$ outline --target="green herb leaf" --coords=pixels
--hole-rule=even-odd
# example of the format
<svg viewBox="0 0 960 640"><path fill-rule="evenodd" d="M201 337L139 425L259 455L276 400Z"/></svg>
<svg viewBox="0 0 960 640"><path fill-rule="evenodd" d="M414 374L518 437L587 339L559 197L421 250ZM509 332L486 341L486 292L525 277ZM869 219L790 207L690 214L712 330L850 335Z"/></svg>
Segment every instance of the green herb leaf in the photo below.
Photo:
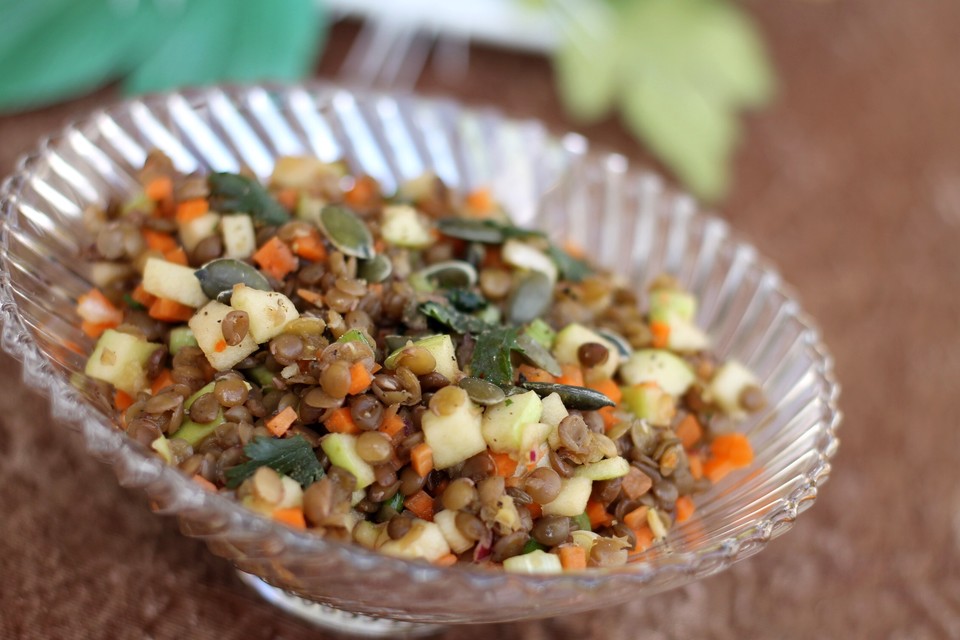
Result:
<svg viewBox="0 0 960 640"><path fill-rule="evenodd" d="M251 460L226 470L227 487L231 489L236 488L262 466L268 466L279 473L289 476L305 487L315 482L324 475L324 471L309 443L301 435L281 440L265 437L256 437L244 447L244 453Z"/></svg>
<svg viewBox="0 0 960 640"><path fill-rule="evenodd" d="M437 229L444 235L472 242L477 242L485 244L501 244L509 238L516 238L521 239L537 237L545 237L543 232L522 228L492 220L483 220L459 217L449 217L437 220Z"/></svg>
<svg viewBox="0 0 960 640"><path fill-rule="evenodd" d="M523 351L517 341L519 333L517 328L513 327L490 328L481 333L477 337L470 365L472 376L483 379L494 384L511 384L513 376L513 366L511 360L511 351Z"/></svg>
<svg viewBox="0 0 960 640"><path fill-rule="evenodd" d="M240 212L249 213L255 218L269 225L278 225L283 224L290 220L290 214L271 196L267 190L254 179L231 173L211 173L208 179L211 207L221 212Z"/></svg>
<svg viewBox="0 0 960 640"><path fill-rule="evenodd" d="M447 298L454 307L459 310L467 313L471 313L485 308L488 304L488 302L481 293L474 290L462 287L450 289L445 293Z"/></svg>
<svg viewBox="0 0 960 640"><path fill-rule="evenodd" d="M480 333L491 326L482 319L459 311L450 305L432 301L421 303L419 310L425 315L461 334L470 333Z"/></svg>
<svg viewBox="0 0 960 640"><path fill-rule="evenodd" d="M587 263L572 256L564 250L552 244L547 251L549 255L556 265L560 273L562 278L574 282L579 282L592 273L592 269Z"/></svg>

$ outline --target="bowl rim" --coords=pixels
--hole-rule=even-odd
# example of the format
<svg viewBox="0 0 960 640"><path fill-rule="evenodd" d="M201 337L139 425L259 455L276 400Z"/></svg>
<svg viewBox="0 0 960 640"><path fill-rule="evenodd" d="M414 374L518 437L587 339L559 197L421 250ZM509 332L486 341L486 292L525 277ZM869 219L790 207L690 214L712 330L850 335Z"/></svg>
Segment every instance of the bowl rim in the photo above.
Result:
<svg viewBox="0 0 960 640"><path fill-rule="evenodd" d="M575 142L565 145L565 151L579 160L623 167L625 175L652 180L661 188L665 182L659 174L621 154L592 148L587 138L576 132L557 133L535 118L514 118L495 106L463 104L451 98L348 88L322 80L291 84L266 83L189 88L121 100L69 120L60 130L41 138L35 147L17 159L12 173L0 183L0 316L3 320L3 350L21 362L23 382L49 399L53 414L71 429L83 431L87 452L118 467L135 459L141 466L137 482L122 484L139 488L160 483L177 495L172 506L153 510L160 515L187 515L198 512L218 512L226 521L224 528L273 536L283 545L278 554L286 551L334 554L356 566L381 565L420 582L429 582L456 573L485 589L495 589L500 583L518 581L537 588L566 587L589 588L598 581L612 578L642 585L662 571L678 571L700 577L722 571L736 561L760 551L771 539L792 528L799 514L814 503L820 488L828 479L839 441L835 433L843 418L838 405L840 386L836 379L833 360L813 319L801 309L793 289L782 281L776 267L726 222L699 206L692 197L667 186L669 196L689 199L692 221L720 223L733 250L751 252L749 267L772 277L772 293L793 304L790 316L802 329L804 345L814 361L823 408L818 423L822 426L815 463L803 473L805 483L792 492L783 505L763 515L738 535L730 535L702 550L645 556L618 568L593 568L562 574L516 574L470 566L438 567L427 562L392 557L351 542L324 539L310 533L289 528L252 512L227 496L209 492L127 436L83 398L81 393L45 358L21 316L9 275L9 224L24 186L61 142L101 118L128 112L134 105L159 106L178 95L192 107L208 104L213 96L226 97L234 104L255 91L288 96L293 92L305 92L319 104L341 94L366 100L401 99L436 108L455 108L461 113L494 114L513 124L537 123L549 139ZM202 534L184 532L191 537L207 537ZM108 456L104 441L113 447Z"/></svg>

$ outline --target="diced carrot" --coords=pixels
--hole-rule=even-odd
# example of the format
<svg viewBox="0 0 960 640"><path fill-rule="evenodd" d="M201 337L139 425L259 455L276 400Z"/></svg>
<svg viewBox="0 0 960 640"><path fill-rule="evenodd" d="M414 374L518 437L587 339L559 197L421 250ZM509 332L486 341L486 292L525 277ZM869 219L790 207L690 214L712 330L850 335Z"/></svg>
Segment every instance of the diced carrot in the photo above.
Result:
<svg viewBox="0 0 960 640"><path fill-rule="evenodd" d="M214 346L214 352L221 353L225 351L227 347L226 339L221 339L216 342Z"/></svg>
<svg viewBox="0 0 960 640"><path fill-rule="evenodd" d="M144 190L145 194L148 198L157 202L173 198L173 182L171 178L167 176L159 176L149 181L145 186Z"/></svg>
<svg viewBox="0 0 960 640"><path fill-rule="evenodd" d="M563 374L555 380L559 384L574 386L584 386L584 379L582 370L578 364L563 364L561 367Z"/></svg>
<svg viewBox="0 0 960 640"><path fill-rule="evenodd" d="M651 343L654 348L665 348L668 344L670 333L670 327L667 323L658 321L650 322L650 329L652 336L652 341Z"/></svg>
<svg viewBox="0 0 960 640"><path fill-rule="evenodd" d="M526 507L530 513L531 517L534 521L542 516L542 505L535 502L531 502L526 505Z"/></svg>
<svg viewBox="0 0 960 640"><path fill-rule="evenodd" d="M728 461L709 458L703 462L702 468L703 476L713 483L717 483L736 468Z"/></svg>
<svg viewBox="0 0 960 640"><path fill-rule="evenodd" d="M148 311L148 315L155 319L167 322L184 322L190 320L194 313L194 309L170 299L158 298L151 305Z"/></svg>
<svg viewBox="0 0 960 640"><path fill-rule="evenodd" d="M163 252L163 256L166 261L183 266L188 266L188 258L183 247L179 246L171 250Z"/></svg>
<svg viewBox="0 0 960 640"><path fill-rule="evenodd" d="M424 442L415 446L410 452L410 464L414 471L422 478L426 476L434 468L433 455L433 451L429 444Z"/></svg>
<svg viewBox="0 0 960 640"><path fill-rule="evenodd" d="M295 410L291 406L287 406L280 412L276 415L265 421L265 425L269 431L278 437L283 435L296 420L298 416Z"/></svg>
<svg viewBox="0 0 960 640"><path fill-rule="evenodd" d="M92 288L86 293L78 297L76 311L83 321L96 325L106 325L110 327L119 325L123 320L123 312L119 309L97 288Z"/></svg>
<svg viewBox="0 0 960 640"><path fill-rule="evenodd" d="M324 425L329 432L338 433L357 434L361 431L354 421L348 407L340 407L332 412L324 423Z"/></svg>
<svg viewBox="0 0 960 640"><path fill-rule="evenodd" d="M405 499L404 506L412 512L416 517L432 522L434 514L434 500L431 496L421 489Z"/></svg>
<svg viewBox="0 0 960 640"><path fill-rule="evenodd" d="M297 206L299 198L299 192L293 188L286 188L280 190L274 194L274 198L285 208L291 211L293 211Z"/></svg>
<svg viewBox="0 0 960 640"><path fill-rule="evenodd" d="M727 462L735 468L743 467L749 465L753 460L754 455L749 440L742 433L727 433L715 437L711 443L710 448L711 453L714 459Z"/></svg>
<svg viewBox="0 0 960 640"><path fill-rule="evenodd" d="M687 414L676 427L675 432L685 449L690 449L700 441L703 435L703 430L695 415L691 414Z"/></svg>
<svg viewBox="0 0 960 640"><path fill-rule="evenodd" d="M207 200L202 198L194 198L181 201L177 206L175 215L176 219L179 223L186 223L205 215L209 210L209 204Z"/></svg>
<svg viewBox="0 0 960 640"><path fill-rule="evenodd" d="M369 387L372 381L372 376L362 362L356 362L349 368L351 379L348 394L355 395L363 392Z"/></svg>
<svg viewBox="0 0 960 640"><path fill-rule="evenodd" d="M604 422L605 431L609 431L614 426L620 422L620 420L617 416L615 407L607 406L601 408L598 412Z"/></svg>
<svg viewBox="0 0 960 640"><path fill-rule="evenodd" d="M217 487L212 483L199 474L192 476L192 481L199 485L205 489L212 492L217 492Z"/></svg>
<svg viewBox="0 0 960 640"><path fill-rule="evenodd" d="M353 186L349 190L344 193L344 200L350 206L357 209L365 208L373 204L375 200L379 200L380 194L379 184L371 177L366 175L362 175L355 178Z"/></svg>
<svg viewBox="0 0 960 640"><path fill-rule="evenodd" d="M294 528L301 529L306 529L306 521L302 507L291 507L289 508L275 509L272 514L273 519Z"/></svg>
<svg viewBox="0 0 960 640"><path fill-rule="evenodd" d="M466 209L476 217L484 217L494 210L495 204L489 189L481 188L473 191L467 194L464 204Z"/></svg>
<svg viewBox="0 0 960 640"><path fill-rule="evenodd" d="M372 367L370 371L371 374L374 375L379 372L383 368L381 364L375 362Z"/></svg>
<svg viewBox="0 0 960 640"><path fill-rule="evenodd" d="M147 228L142 228L141 233L149 249L163 253L169 251L175 250L179 245L172 235Z"/></svg>
<svg viewBox="0 0 960 640"><path fill-rule="evenodd" d="M433 565L444 567L452 566L457 563L458 558L455 554L451 553L447 553L433 561Z"/></svg>
<svg viewBox="0 0 960 640"><path fill-rule="evenodd" d="M495 453L491 452L490 454L494 462L496 471L495 470L496 475L507 478L512 477L514 474L519 463L508 454L504 453Z"/></svg>
<svg viewBox="0 0 960 640"><path fill-rule="evenodd" d="M543 369L524 363L518 367L518 371L528 382L539 382L552 383L556 380L553 376Z"/></svg>
<svg viewBox="0 0 960 640"><path fill-rule="evenodd" d="M161 372L153 381L151 384L151 393L155 395L164 388L171 385L175 382L172 378L170 369L165 368Z"/></svg>
<svg viewBox="0 0 960 640"><path fill-rule="evenodd" d="M104 323L93 323L85 321L81 321L81 329L84 333L86 335L91 338L98 338L108 329L116 327L116 324Z"/></svg>
<svg viewBox="0 0 960 640"><path fill-rule="evenodd" d="M633 529L636 536L636 543L632 551L635 553L641 552L647 549L653 544L654 536L652 531L649 526L645 524L638 529Z"/></svg>
<svg viewBox="0 0 960 640"><path fill-rule="evenodd" d="M399 433L405 428L405 421L399 416L395 414L384 419L381 424L379 431L387 435L391 438L395 437Z"/></svg>
<svg viewBox="0 0 960 640"><path fill-rule="evenodd" d="M587 558L586 549L580 545L574 544L568 544L559 547L559 554L562 568L567 571L585 569L587 565Z"/></svg>
<svg viewBox="0 0 960 640"><path fill-rule="evenodd" d="M315 262L322 262L327 260L327 251L319 231L315 229L311 229L309 235L295 237L292 243L292 249L295 254L302 258Z"/></svg>
<svg viewBox="0 0 960 640"><path fill-rule="evenodd" d="M613 520L613 516L609 514L603 504L593 500L587 502L586 512L593 529L612 524Z"/></svg>
<svg viewBox="0 0 960 640"><path fill-rule="evenodd" d="M114 407L120 411L124 411L134 403L134 398L122 390L117 390L114 396Z"/></svg>
<svg viewBox="0 0 960 640"><path fill-rule="evenodd" d="M613 379L609 378L599 380L590 382L587 386L592 389L597 391L605 395L615 403L619 404L622 399L622 392L620 388Z"/></svg>
<svg viewBox="0 0 960 640"><path fill-rule="evenodd" d="M149 293L143 288L143 283L139 283L134 289L131 294L131 298L144 306L149 308L157 297Z"/></svg>
<svg viewBox="0 0 960 640"><path fill-rule="evenodd" d="M582 246L572 241L568 241L563 244L563 249L571 256L578 259L585 259L588 257Z"/></svg>
<svg viewBox="0 0 960 640"><path fill-rule="evenodd" d="M703 477L704 473L702 458L699 453L688 452L687 456L688 460L690 473L694 480L698 480Z"/></svg>
<svg viewBox="0 0 960 640"><path fill-rule="evenodd" d="M688 496L682 496L677 499L675 507L676 521L682 523L689 519L695 511L695 506L692 499Z"/></svg>
<svg viewBox="0 0 960 640"><path fill-rule="evenodd" d="M275 236L258 249L252 256L253 260L265 271L278 280L283 280L285 276L296 269L298 265L297 259L288 245Z"/></svg>
<svg viewBox="0 0 960 640"><path fill-rule="evenodd" d="M322 294L306 289L301 288L296 290L298 296L307 302L316 306L321 306L323 303L323 298Z"/></svg>
<svg viewBox="0 0 960 640"><path fill-rule="evenodd" d="M647 514L649 509L646 505L642 505L624 515L623 520L624 524L628 526L632 530L636 531L647 525Z"/></svg>

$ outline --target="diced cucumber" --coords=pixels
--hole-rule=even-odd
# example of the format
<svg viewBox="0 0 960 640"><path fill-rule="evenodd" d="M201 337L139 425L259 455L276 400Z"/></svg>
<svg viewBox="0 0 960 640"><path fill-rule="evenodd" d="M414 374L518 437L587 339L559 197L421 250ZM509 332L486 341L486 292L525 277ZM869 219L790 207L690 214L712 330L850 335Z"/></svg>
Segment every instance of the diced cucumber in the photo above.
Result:
<svg viewBox="0 0 960 640"><path fill-rule="evenodd" d="M684 360L669 351L660 349L643 349L635 352L620 369L620 376L627 385L634 386L644 382L653 382L666 392L674 396L679 396L686 392L695 379L692 369Z"/></svg>
<svg viewBox="0 0 960 640"><path fill-rule="evenodd" d="M244 371L247 377L252 379L262 388L273 387L275 374L265 367L261 365Z"/></svg>
<svg viewBox="0 0 960 640"><path fill-rule="evenodd" d="M229 370L236 364L258 349L258 345L249 332L244 337L239 344L232 346L226 345L223 335L222 324L224 318L233 311L233 308L215 301L211 301L195 313L188 323L198 345L205 355L212 366L219 371Z"/></svg>
<svg viewBox="0 0 960 640"><path fill-rule="evenodd" d="M524 332L539 343L545 348L549 350L553 348L554 341L556 337L556 332L545 322L541 318L536 318L527 327Z"/></svg>
<svg viewBox="0 0 960 640"><path fill-rule="evenodd" d="M196 447L206 438L212 434L218 426L225 422L222 407L214 420L208 423L198 423L188 418L184 420L177 432L175 432L170 438L180 438L188 442L191 446ZM184 402L185 413L188 413L194 402L204 394L213 392L215 386L215 382L210 382L192 395Z"/></svg>
<svg viewBox="0 0 960 640"><path fill-rule="evenodd" d="M505 571L513 573L536 574L551 574L562 573L563 569L559 556L538 549L526 554L519 555L508 558L503 561L503 567Z"/></svg>
<svg viewBox="0 0 960 640"><path fill-rule="evenodd" d="M242 259L250 257L256 251L256 241L254 227L251 216L246 214L232 214L221 217L221 230L224 246L224 257Z"/></svg>
<svg viewBox="0 0 960 640"><path fill-rule="evenodd" d="M116 388L133 397L148 386L146 373L147 361L157 348L162 348L159 344L151 343L132 335L108 329L100 337L85 366L85 374L90 377L110 383Z"/></svg>
<svg viewBox="0 0 960 640"><path fill-rule="evenodd" d="M171 329L169 336L169 351L171 355L175 355L183 348L189 346L198 346L197 340L192 331L188 326L178 326Z"/></svg>
<svg viewBox="0 0 960 640"><path fill-rule="evenodd" d="M446 541L454 553L461 553L474 546L475 541L466 538L460 531L455 522L457 511L451 510L442 510L434 515L434 522L440 529Z"/></svg>
<svg viewBox="0 0 960 640"><path fill-rule="evenodd" d="M486 408L483 415L482 424L483 439L493 452L518 454L525 450L524 433L527 425L540 423L543 407L542 402L536 392L531 391L511 396L498 404ZM548 429L543 435L544 441L549 433Z"/></svg>
<svg viewBox="0 0 960 640"><path fill-rule="evenodd" d="M602 460L577 467L574 472L574 476L587 478L593 481L598 481L609 480L626 476L629 472L630 466L628 461L620 456Z"/></svg>
<svg viewBox="0 0 960 640"><path fill-rule="evenodd" d="M752 386L759 386L759 380L749 369L736 360L729 360L716 371L707 388L708 395L726 414L734 418L743 418L746 414L740 403L740 398L745 389Z"/></svg>
<svg viewBox="0 0 960 640"><path fill-rule="evenodd" d="M146 292L159 297L173 300L189 307L198 308L204 305L209 300L203 292L199 279L195 275L194 269L157 258L148 258L145 264L142 285Z"/></svg>
<svg viewBox="0 0 960 640"><path fill-rule="evenodd" d="M390 245L413 249L422 249L434 244L434 237L429 226L414 207L404 204L384 206L381 232L383 239Z"/></svg>
<svg viewBox="0 0 960 640"><path fill-rule="evenodd" d="M350 329L338 338L336 342L341 344L353 341L363 342L372 348L375 347L363 332L357 329Z"/></svg>
<svg viewBox="0 0 960 640"><path fill-rule="evenodd" d="M592 480L585 477L573 477L561 480L561 490L557 497L550 503L543 505L542 511L544 515L557 515L574 517L584 513L592 490Z"/></svg>
<svg viewBox="0 0 960 640"><path fill-rule="evenodd" d="M608 349L608 357L606 361L590 369L588 373L597 379L610 378L614 375L620 362L620 355L616 345L595 332L577 323L571 323L559 331L556 336L553 347L553 353L559 364L580 364L578 351L581 346L588 343L600 343Z"/></svg>
<svg viewBox="0 0 960 640"><path fill-rule="evenodd" d="M230 304L234 309L246 311L249 317L249 334L256 342L261 344L280 334L288 323L300 316L291 300L281 293L277 292L254 289L243 284L238 284L234 286Z"/></svg>
<svg viewBox="0 0 960 640"><path fill-rule="evenodd" d="M457 363L455 349L451 337L445 334L424 337L413 342L412 345L427 348L436 361L435 371L441 374L451 382L456 382L460 376L460 371ZM384 368L389 369L395 369L398 361L406 346L393 350L393 352L384 360Z"/></svg>
<svg viewBox="0 0 960 640"><path fill-rule="evenodd" d="M670 324L673 320L678 319L690 322L696 316L697 301L693 295L680 290L663 288L650 291L649 316L650 321L664 322Z"/></svg>
<svg viewBox="0 0 960 640"><path fill-rule="evenodd" d="M415 519L410 529L404 536L397 540L389 540L381 545L379 549L382 553L397 557L414 559L418 558L433 561L451 552L450 547L444 537L440 528L436 523Z"/></svg>
<svg viewBox="0 0 960 640"><path fill-rule="evenodd" d="M216 235L221 216L217 213L213 212L208 212L198 217L179 224L179 234L181 242L187 251L193 251L200 242L209 236Z"/></svg>
<svg viewBox="0 0 960 640"><path fill-rule="evenodd" d="M461 389L457 388L461 399L460 404L452 411L446 415L438 415L431 411L427 411L422 415L421 424L425 440L432 450L435 469L441 470L455 465L485 450L487 446L481 431L481 410Z"/></svg>
<svg viewBox="0 0 960 640"><path fill-rule="evenodd" d="M321 441L321 447L328 457L331 463L348 471L355 476L357 482L356 489L362 489L373 483L375 479L373 468L359 456L356 450L356 444L357 438L352 434L332 433L323 437Z"/></svg>
<svg viewBox="0 0 960 640"><path fill-rule="evenodd" d="M646 382L635 386L622 388L623 402L632 413L652 425L662 427L669 426L676 412L676 404L673 396L667 393L654 383Z"/></svg>

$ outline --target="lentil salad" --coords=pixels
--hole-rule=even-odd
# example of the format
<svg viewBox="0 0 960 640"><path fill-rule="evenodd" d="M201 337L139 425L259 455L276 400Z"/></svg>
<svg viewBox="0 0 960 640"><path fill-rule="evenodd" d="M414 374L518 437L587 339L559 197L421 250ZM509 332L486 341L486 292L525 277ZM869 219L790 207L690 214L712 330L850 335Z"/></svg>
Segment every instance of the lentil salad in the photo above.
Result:
<svg viewBox="0 0 960 640"><path fill-rule="evenodd" d="M121 427L206 488L234 497L254 511L295 528L442 565L465 563L538 573L620 565L665 537L672 524L695 517L692 496L753 459L748 439L717 427L763 406L757 378L735 361L719 362L694 320L697 300L667 276L652 281L646 310L623 281L597 268L573 247L556 245L540 232L516 228L486 191L455 195L434 175L424 175L387 197L368 176L349 176L343 167L309 158L280 158L266 186L245 174L180 175L164 155L153 152L140 173L143 193L123 203L84 211L97 287L77 301L85 333L97 340L85 373L112 386Z"/></svg>

